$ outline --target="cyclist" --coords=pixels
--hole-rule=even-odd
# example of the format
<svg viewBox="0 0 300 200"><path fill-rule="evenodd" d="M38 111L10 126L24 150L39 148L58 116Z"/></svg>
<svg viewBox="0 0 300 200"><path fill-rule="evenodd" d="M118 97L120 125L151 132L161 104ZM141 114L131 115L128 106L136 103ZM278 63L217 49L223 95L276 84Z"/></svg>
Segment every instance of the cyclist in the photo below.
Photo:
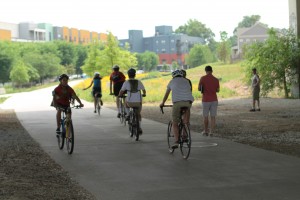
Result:
<svg viewBox="0 0 300 200"><path fill-rule="evenodd" d="M119 105L119 99L118 95L121 88L126 79L125 75L121 72L118 70L120 69L118 65L114 65L112 69L113 69L113 71L110 76L110 95L114 95L116 98L116 105L118 110L118 114L117 116L119 119L121 115L121 111Z"/></svg>
<svg viewBox="0 0 300 200"><path fill-rule="evenodd" d="M127 96L125 100L126 102L126 107L127 121L129 118L129 107L138 107L138 117L140 122L142 118L141 116L142 102L142 96L145 97L146 95L146 91L143 84L140 80L135 79L136 74L136 70L132 68L130 69L129 69L127 73L128 73L129 80L125 81L119 93L119 96L122 96L127 90ZM139 134L142 134L143 130L142 132L141 125L139 131L138 129ZM142 90L142 95L141 93Z"/></svg>
<svg viewBox="0 0 300 200"><path fill-rule="evenodd" d="M90 85L86 88L82 89L85 90L89 88L93 85L92 94L92 95L94 99L94 109L95 107L94 113L96 113L96 108L97 104L96 99L97 97L100 98L100 104L103 105L103 103L101 99L102 95L101 82L102 77L101 77L99 72L95 72L94 75L94 76L93 80L92 80Z"/></svg>
<svg viewBox="0 0 300 200"><path fill-rule="evenodd" d="M181 70L176 70L172 72L172 75L173 79L168 83L166 91L161 104L160 103L160 107L163 107L171 91L172 91L172 101L173 105L172 112L172 127L175 138L175 142L172 146L173 149L178 148L179 142L178 143L179 137L179 129L178 124L180 121L180 113L181 107L187 107L188 111L184 113L183 117L183 121L185 124L189 124L190 109L194 100L194 98L192 95L191 87L189 82L185 77L184 79L183 74Z"/></svg>
<svg viewBox="0 0 300 200"><path fill-rule="evenodd" d="M75 92L68 84L69 77L65 74L61 74L59 77L60 84L54 89L53 94L53 105L57 110L56 118L57 126L56 133L59 134L60 134L60 127L61 113L62 111L56 107L61 107L65 108L70 107L70 104L71 100L76 99L77 101L80 105L82 107L84 106L81 101L78 97Z"/></svg>

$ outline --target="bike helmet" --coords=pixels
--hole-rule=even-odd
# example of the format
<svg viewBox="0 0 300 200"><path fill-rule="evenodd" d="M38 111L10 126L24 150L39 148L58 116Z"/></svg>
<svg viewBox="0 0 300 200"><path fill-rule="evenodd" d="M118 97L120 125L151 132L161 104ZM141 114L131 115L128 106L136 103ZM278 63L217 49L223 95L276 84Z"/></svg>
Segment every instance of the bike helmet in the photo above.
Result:
<svg viewBox="0 0 300 200"><path fill-rule="evenodd" d="M95 72L94 75L95 76L100 76L100 73L99 72Z"/></svg>
<svg viewBox="0 0 300 200"><path fill-rule="evenodd" d="M183 69L181 69L183 76L184 78L186 75L186 71Z"/></svg>
<svg viewBox="0 0 300 200"><path fill-rule="evenodd" d="M177 69L178 70L176 70L172 72L172 76L173 78L176 77L183 77L183 75L182 71Z"/></svg>
<svg viewBox="0 0 300 200"><path fill-rule="evenodd" d="M118 69L119 69L119 66L118 65L114 65L112 69L115 69L113 70Z"/></svg>
<svg viewBox="0 0 300 200"><path fill-rule="evenodd" d="M136 72L136 70L132 68L130 68L127 73L128 73L128 76L135 76Z"/></svg>
<svg viewBox="0 0 300 200"><path fill-rule="evenodd" d="M68 78L70 77L66 74L61 74L59 77L59 81L60 81L64 78L70 79Z"/></svg>

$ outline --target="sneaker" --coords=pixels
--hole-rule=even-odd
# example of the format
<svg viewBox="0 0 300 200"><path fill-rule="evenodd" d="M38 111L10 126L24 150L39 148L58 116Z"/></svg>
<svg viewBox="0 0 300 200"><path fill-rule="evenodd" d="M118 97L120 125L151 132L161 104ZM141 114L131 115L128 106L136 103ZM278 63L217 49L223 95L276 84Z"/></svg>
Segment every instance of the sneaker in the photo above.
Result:
<svg viewBox="0 0 300 200"><path fill-rule="evenodd" d="M120 118L121 117L121 113L118 113L117 118Z"/></svg>
<svg viewBox="0 0 300 200"><path fill-rule="evenodd" d="M173 149L175 149L179 147L179 142L177 141L175 142L174 143L171 147Z"/></svg>
<svg viewBox="0 0 300 200"><path fill-rule="evenodd" d="M255 110L257 111L261 111L261 109L259 108L257 109Z"/></svg>
<svg viewBox="0 0 300 200"><path fill-rule="evenodd" d="M213 137L213 133L209 133L209 136L212 137Z"/></svg>
<svg viewBox="0 0 300 200"><path fill-rule="evenodd" d="M200 133L204 136L208 136L208 133L204 131L203 131Z"/></svg>
<svg viewBox="0 0 300 200"><path fill-rule="evenodd" d="M56 137L60 137L59 136L61 132L60 133L60 128L57 128L56 131Z"/></svg>
<svg viewBox="0 0 300 200"><path fill-rule="evenodd" d="M94 110L94 113L96 113L96 110Z"/></svg>
<svg viewBox="0 0 300 200"><path fill-rule="evenodd" d="M255 112L255 109L250 109L250 112Z"/></svg>
<svg viewBox="0 0 300 200"><path fill-rule="evenodd" d="M130 116L128 116L124 115L126 116L125 120L128 121L130 120Z"/></svg>
<svg viewBox="0 0 300 200"><path fill-rule="evenodd" d="M104 101L100 100L100 105L103 106L103 102Z"/></svg>
<svg viewBox="0 0 300 200"><path fill-rule="evenodd" d="M143 131L140 127L138 131L139 135L142 135Z"/></svg>

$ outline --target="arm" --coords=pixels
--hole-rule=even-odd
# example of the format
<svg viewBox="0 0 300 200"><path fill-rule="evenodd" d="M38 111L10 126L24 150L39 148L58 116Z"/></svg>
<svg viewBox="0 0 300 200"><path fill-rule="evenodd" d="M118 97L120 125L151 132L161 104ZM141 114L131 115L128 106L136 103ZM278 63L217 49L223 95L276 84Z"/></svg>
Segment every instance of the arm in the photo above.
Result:
<svg viewBox="0 0 300 200"><path fill-rule="evenodd" d="M160 107L163 107L165 103L168 98L169 95L171 91L170 89L167 89L164 96L162 103L161 102Z"/></svg>
<svg viewBox="0 0 300 200"><path fill-rule="evenodd" d="M85 90L89 88L93 85L93 80L92 80L90 85L86 88L82 89Z"/></svg>
<svg viewBox="0 0 300 200"><path fill-rule="evenodd" d="M202 94L204 92L203 83L202 82L202 78L201 78L198 85L198 92L199 90Z"/></svg>
<svg viewBox="0 0 300 200"><path fill-rule="evenodd" d="M144 88L142 91L142 96L145 97L146 97L146 90Z"/></svg>
<svg viewBox="0 0 300 200"><path fill-rule="evenodd" d="M72 97L75 99L76 99L76 100L80 105L80 107L84 107L84 106L81 101L75 93Z"/></svg>
<svg viewBox="0 0 300 200"><path fill-rule="evenodd" d="M112 80L110 80L110 94L112 94Z"/></svg>

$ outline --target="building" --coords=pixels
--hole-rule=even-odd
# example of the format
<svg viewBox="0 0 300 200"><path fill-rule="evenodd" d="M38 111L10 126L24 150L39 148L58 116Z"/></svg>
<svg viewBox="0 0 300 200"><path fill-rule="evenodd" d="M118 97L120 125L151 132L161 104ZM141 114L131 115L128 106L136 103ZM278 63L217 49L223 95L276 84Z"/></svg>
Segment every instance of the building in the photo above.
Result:
<svg viewBox="0 0 300 200"><path fill-rule="evenodd" d="M245 44L246 45L256 42L263 42L267 40L268 36L268 30L269 28L265 25L259 22L256 22L252 27L246 28L238 28L237 31L237 46L233 47L232 50L232 59L240 59L243 52L243 48Z"/></svg>
<svg viewBox="0 0 300 200"><path fill-rule="evenodd" d="M4 22L0 22L0 40L16 41L33 42L45 42L57 40L63 40L77 44L86 44L97 41L107 41L107 34L94 32L91 32L87 30L82 30L75 28L70 28L65 26L61 27L56 26L52 26L52 24L46 23L38 23L38 24L31 22L22 22L18 24L8 23Z"/></svg>
<svg viewBox="0 0 300 200"><path fill-rule="evenodd" d="M129 30L129 39L123 39L119 40L119 46L124 47L129 43L129 50L132 52L142 53L148 51L155 52L159 57L159 64L166 64L171 65L174 61L178 63L178 65L183 66L185 65L185 57L189 52L190 49L196 44L205 44L205 42L202 38L189 36L185 34L179 34L173 33L172 26L168 26L162 25L164 26L155 26L155 33L153 37L143 37L143 30Z"/></svg>

